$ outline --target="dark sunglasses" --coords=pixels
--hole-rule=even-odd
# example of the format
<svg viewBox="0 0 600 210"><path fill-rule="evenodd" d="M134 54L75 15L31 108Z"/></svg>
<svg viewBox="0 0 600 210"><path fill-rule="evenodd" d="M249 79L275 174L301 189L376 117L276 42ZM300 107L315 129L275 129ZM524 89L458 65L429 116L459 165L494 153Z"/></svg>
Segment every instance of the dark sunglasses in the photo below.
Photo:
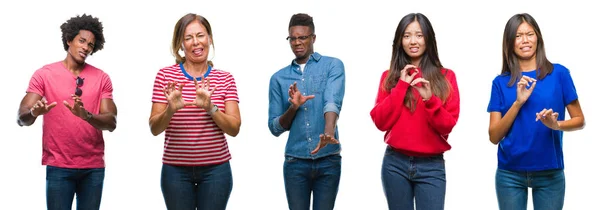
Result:
<svg viewBox="0 0 600 210"><path fill-rule="evenodd" d="M289 42L293 42L297 40L298 39L302 41L304 41L313 36L315 34L311 34L306 36L301 36L295 37L289 36L285 39L288 40Z"/></svg>
<svg viewBox="0 0 600 210"><path fill-rule="evenodd" d="M76 96L81 97L82 93L82 89L79 88L82 87L84 83L84 79L78 76L76 79L76 86L77 84L75 91L75 95L78 95Z"/></svg>

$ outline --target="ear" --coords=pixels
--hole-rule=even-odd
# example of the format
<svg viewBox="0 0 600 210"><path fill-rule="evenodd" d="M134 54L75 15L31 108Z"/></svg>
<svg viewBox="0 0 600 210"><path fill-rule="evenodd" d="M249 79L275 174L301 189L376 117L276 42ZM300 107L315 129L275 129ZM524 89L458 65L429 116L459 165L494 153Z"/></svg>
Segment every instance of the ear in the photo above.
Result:
<svg viewBox="0 0 600 210"><path fill-rule="evenodd" d="M316 40L316 37L318 36L314 35L313 34L313 38L312 43L314 44Z"/></svg>

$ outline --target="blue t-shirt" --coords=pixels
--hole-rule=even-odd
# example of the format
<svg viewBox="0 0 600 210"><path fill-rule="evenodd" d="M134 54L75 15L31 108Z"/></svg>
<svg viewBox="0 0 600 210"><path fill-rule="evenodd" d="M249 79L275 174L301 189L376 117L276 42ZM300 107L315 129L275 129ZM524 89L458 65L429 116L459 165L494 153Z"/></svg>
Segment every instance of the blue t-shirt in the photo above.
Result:
<svg viewBox="0 0 600 210"><path fill-rule="evenodd" d="M562 140L563 132L554 130L547 127L540 121L535 121L537 112L550 108L555 112L559 112L558 121L564 120L566 106L578 98L574 84L568 69L560 64L554 64L554 70L543 79L537 81L536 86L528 100L523 104L506 136L499 142L498 149L498 168L501 169L515 171L537 171L564 168L562 145ZM508 85L510 79L510 75L499 75L494 79L492 88L490 101L487 110L489 112L500 112L503 117L516 100L516 83L512 86ZM532 78L536 78L536 71L529 71L522 74Z"/></svg>

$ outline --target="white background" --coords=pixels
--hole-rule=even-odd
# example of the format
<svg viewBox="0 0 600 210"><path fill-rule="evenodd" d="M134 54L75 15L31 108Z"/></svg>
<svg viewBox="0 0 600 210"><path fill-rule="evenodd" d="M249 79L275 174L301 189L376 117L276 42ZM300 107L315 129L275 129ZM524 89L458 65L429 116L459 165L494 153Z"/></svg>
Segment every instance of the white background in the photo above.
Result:
<svg viewBox="0 0 600 210"><path fill-rule="evenodd" d="M160 186L160 178L163 135L153 137L148 126L153 81L158 69L175 63L169 49L174 25L179 18L189 12L201 14L209 20L213 28L216 53L213 60L217 68L231 72L236 79L240 101L242 125L239 135L228 140L233 158L231 162L234 185L227 209L287 209L282 170L287 133L277 138L272 136L267 128L268 80L273 73L290 63L294 56L286 39L289 20L294 13L304 12L314 16L317 37L314 51L340 58L346 66L346 94L339 122L340 139L343 146L342 176L335 209L387 209L381 183L380 170L384 150L383 135L372 123L369 113L374 104L380 75L389 66L392 42L398 22L405 15L412 12L423 12L431 21L437 36L438 49L442 64L456 72L461 96L460 118L449 139L453 148L445 154L447 178L446 209L497 209L494 183L497 147L488 142L488 116L487 109L492 79L500 72L502 34L507 20L516 13L527 12L535 17L542 31L550 61L563 64L571 71L588 125L584 130L564 134L564 145L567 185L565 209L595 209L600 184L597 180L598 138L593 132L598 129L597 94L597 50L600 46L597 40L599 14L591 1L504 1L496 2L363 1L351 3L346 1L162 1L155 3L144 1L35 1L2 1L0 8L0 47L3 78L0 89L4 100L0 104L2 144L0 148L0 209L45 209L45 167L41 165L41 118L31 127L17 127L16 112L34 71L46 64L65 59L59 26L70 17L87 13L99 18L103 22L106 40L105 49L88 58L87 62L101 68L111 76L114 88L114 99L119 110L117 128L113 133L105 132L106 149L105 158L107 167L101 209L165 209Z"/></svg>

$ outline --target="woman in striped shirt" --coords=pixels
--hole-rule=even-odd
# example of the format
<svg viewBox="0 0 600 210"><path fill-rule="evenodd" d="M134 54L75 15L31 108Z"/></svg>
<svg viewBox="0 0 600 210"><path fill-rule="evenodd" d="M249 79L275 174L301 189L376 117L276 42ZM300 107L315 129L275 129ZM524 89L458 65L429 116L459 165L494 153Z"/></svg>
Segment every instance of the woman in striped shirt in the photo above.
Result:
<svg viewBox="0 0 600 210"><path fill-rule="evenodd" d="M235 137L239 131L241 123L236 84L232 75L224 70L213 69L213 63L207 59L211 44L214 48L211 26L204 17L194 14L187 14L178 21L174 29L172 43L172 52L176 59L176 64L160 69L156 76L153 89L152 110L149 122L152 134L156 136L165 131L165 138L162 173L161 178L161 186L167 209L225 209L232 189L232 176L229 162L231 158L226 139L224 134ZM180 53L184 54L183 58Z"/></svg>

